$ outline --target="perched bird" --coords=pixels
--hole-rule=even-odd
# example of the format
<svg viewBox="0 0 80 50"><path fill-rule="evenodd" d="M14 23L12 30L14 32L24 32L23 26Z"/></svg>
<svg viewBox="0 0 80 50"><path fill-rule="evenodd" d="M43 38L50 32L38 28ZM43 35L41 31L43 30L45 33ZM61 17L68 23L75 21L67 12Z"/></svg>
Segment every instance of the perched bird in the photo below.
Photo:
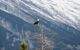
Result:
<svg viewBox="0 0 80 50"><path fill-rule="evenodd" d="M34 26L35 25L39 23L39 19L38 18L36 22L34 22Z"/></svg>

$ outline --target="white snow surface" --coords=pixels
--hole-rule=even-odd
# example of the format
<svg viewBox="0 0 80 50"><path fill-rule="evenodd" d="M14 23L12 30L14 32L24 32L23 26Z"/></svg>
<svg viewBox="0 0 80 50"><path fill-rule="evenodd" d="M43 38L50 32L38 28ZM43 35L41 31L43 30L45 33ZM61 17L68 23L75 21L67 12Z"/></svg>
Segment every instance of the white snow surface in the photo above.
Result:
<svg viewBox="0 0 80 50"><path fill-rule="evenodd" d="M23 11L27 13L31 13L28 11L30 11L34 14L36 14L37 11L37 14L40 14L44 16L39 16L47 20L52 22L52 24L54 20L68 25L71 26L80 31L80 25L79 27L80 23L80 0L0 0L0 9L12 14L16 15L17 16L27 22L31 23L35 20L33 19L29 16L22 12Z"/></svg>

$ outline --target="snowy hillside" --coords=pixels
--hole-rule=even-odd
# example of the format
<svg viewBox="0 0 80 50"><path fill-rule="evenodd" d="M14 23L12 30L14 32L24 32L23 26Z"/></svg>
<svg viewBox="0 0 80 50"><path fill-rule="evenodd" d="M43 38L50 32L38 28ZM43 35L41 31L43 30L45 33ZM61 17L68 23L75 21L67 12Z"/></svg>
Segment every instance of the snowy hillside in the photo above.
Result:
<svg viewBox="0 0 80 50"><path fill-rule="evenodd" d="M54 50L80 50L80 24L79 20L80 22L80 0L75 0L77 1L73 0L0 0L0 48L5 48L5 50L10 50L12 49L10 48L5 46L7 45L11 47L12 45L13 47L11 48L13 48L16 50L18 50L19 46L19 43L22 38L22 34L23 35L25 34L30 46L30 49L34 50L36 48L40 47L39 40L39 35L38 37L39 31L39 30L38 26L34 26L33 24L36 20L37 19L39 18L40 19L41 29L43 29L44 34L47 42L46 41L46 45L50 44ZM1 37L4 37L2 38L6 41L4 43ZM17 49L15 47L17 46ZM8 44L9 43L11 44Z"/></svg>

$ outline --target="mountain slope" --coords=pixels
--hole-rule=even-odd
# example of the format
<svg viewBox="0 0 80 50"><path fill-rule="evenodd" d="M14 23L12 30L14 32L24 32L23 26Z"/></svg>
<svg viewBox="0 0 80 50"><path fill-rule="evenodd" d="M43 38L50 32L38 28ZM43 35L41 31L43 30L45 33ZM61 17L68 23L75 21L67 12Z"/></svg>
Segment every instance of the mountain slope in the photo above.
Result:
<svg viewBox="0 0 80 50"><path fill-rule="evenodd" d="M0 4L1 6L0 6L0 37L2 37L2 38L0 38L0 41L1 43L0 43L0 48L5 48L5 50L12 50L13 49L13 50L18 50L19 49L19 44L21 42L22 38L24 35L25 34L25 38L26 38L26 40L28 40L29 43L29 46L30 46L30 50L32 49L32 50L35 50L35 49L40 47L40 42L39 42L39 34L40 32L39 31L40 31L40 28L38 26L35 26L33 24L36 21L36 19L38 19L39 18L40 19L40 25L42 30L43 29L43 33L44 33L46 40L46 45L48 45L48 44L52 45L52 46L54 50L78 50L80 46L79 45L80 45L80 39L79 39L80 38L80 30L79 29L80 27L79 27L79 16L78 16L78 13L77 16L74 17L74 16L71 16L70 14L67 13L71 13L71 11L70 10L73 10L73 8L67 10L67 11L70 11L70 12L66 13L63 14L63 12L66 12L66 11L62 11L62 9L67 9L67 7L65 8L64 5L66 5L66 3L68 3L73 6L73 7L80 8L78 7L79 4L75 4L75 6L72 5L72 4L69 3L70 2L70 0L67 0L67 1L64 0L64 1L61 0L61 1L58 0L54 2L54 1L51 0L48 4L48 1L46 0L44 1L43 0L39 2L39 0L34 0L33 2L32 0L29 1L28 0L16 0L14 1L14 0L8 0L7 2L6 0L3 1L3 0L0 0ZM74 2L74 1L71 1L71 3L76 3L78 1ZM59 2L61 2L61 5L58 5L58 4L60 4ZM3 42L3 39L5 40L5 42ZM54 7L54 5L57 5L57 6ZM68 16L64 15L67 14ZM63 6L62 4L64 4ZM62 5L62 7L60 7ZM56 7L58 7L57 9ZM78 22L77 24L76 22ZM77 11L77 10L74 10ZM17 49L16 46L17 46ZM58 8L60 8L58 9ZM5 30L7 30L5 31ZM6 45L8 45L6 46ZM51 1L52 1L52 2ZM69 2L68 2L69 1ZM54 4L53 3L54 3ZM53 5L52 5L53 4ZM62 8L63 7L63 8ZM73 12L74 13L74 12ZM73 15L73 14L72 14ZM71 17L70 16L71 16ZM74 19L75 19L75 20ZM9 46L9 47L8 47Z"/></svg>

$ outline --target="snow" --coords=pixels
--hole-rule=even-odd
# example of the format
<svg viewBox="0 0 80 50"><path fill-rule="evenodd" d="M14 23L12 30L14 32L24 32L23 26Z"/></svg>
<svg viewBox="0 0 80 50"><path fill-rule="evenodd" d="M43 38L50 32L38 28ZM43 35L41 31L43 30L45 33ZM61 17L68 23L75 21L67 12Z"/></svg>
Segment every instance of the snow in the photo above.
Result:
<svg viewBox="0 0 80 50"><path fill-rule="evenodd" d="M38 12L40 14L44 15L45 17L41 17L47 20L51 21L56 20L56 21L62 21L62 23L64 23L68 25L72 26L72 27L75 26L79 30L76 26L78 26L79 27L79 21L80 21L80 17L79 16L80 16L80 3L79 2L80 2L80 0L76 0L76 1L75 0L56 0L56 1L55 0L16 0L15 2L12 2L11 0L6 1L6 0L3 0L2 1L0 0L1 3L3 1L6 4L9 5L9 7L15 8L12 10L15 11L15 9L20 9L21 8L21 10L23 10L23 11L27 12L27 9L23 8L26 7L26 6L29 7L31 11L35 11ZM23 20L25 20L26 21L27 20L28 23L30 20L27 20L26 16L24 18L23 17L20 17L21 19L23 18ZM24 7L21 7L19 4L23 4L24 5ZM32 4L34 4L40 7L36 7L33 5ZM11 10L7 10L8 12L11 12ZM16 8L16 6L19 8ZM17 10L17 11L20 11L20 10ZM26 1L25 3L24 1ZM15 4L15 2L17 3ZM28 2L27 4L26 2ZM12 14L14 14L14 12ZM48 14L46 12L48 12ZM63 22L64 20L65 22ZM72 24L74 25L72 26ZM60 17L57 17L60 16ZM31 4L31 3L33 3ZM52 9L52 8L54 8ZM45 12L45 11L47 11ZM57 15L59 15L57 16ZM52 19L50 20L50 19ZM28 3L29 3L29 4ZM16 4L17 4L17 5ZM0 7L1 8L1 7ZM4 9L5 10L5 9ZM21 13L22 14L22 13ZM17 15L17 14L16 14ZM21 15L20 15L21 16ZM55 16L56 16L56 17ZM60 18L60 19L59 18ZM58 19L59 19L59 20ZM32 23L32 22L31 23Z"/></svg>
<svg viewBox="0 0 80 50"><path fill-rule="evenodd" d="M80 14L80 0L75 0L77 1L73 0L14 0L16 1L12 0L0 0L0 10L2 10L10 14L12 14L19 18L27 23L31 24L35 21L34 17L39 18L35 16L37 16L41 17L41 18L46 20L50 22L55 25L57 25L53 23L57 23L58 26L60 27L61 26L62 27L64 27L58 24L57 22L62 23L72 27L80 31L80 21L79 23L80 19L80 16L79 18ZM16 24L16 29L13 28L11 23L8 21L4 19L0 18L0 26L4 27L4 28L13 33L14 34L11 34L7 33L6 37L8 41L12 36L14 36L15 35L19 37L20 38L13 38L13 41L11 45L14 46L14 44L17 40L18 41L22 39L22 36L20 36L24 33L22 31L21 35L20 32L17 31L19 31L17 27L18 27ZM26 32L25 30L26 36L26 37L28 40L31 48L34 48L31 40L30 39L29 35L30 37L29 33L28 35L29 32ZM47 27L43 24L42 25L42 29L48 30L50 33L52 30L51 29ZM46 44L49 45L47 44L54 42L51 40L49 40L48 37L44 36L47 38L46 41L47 41ZM33 38L38 38L38 35L34 35L36 36L33 36ZM69 26L66 30L66 31L71 29L69 28ZM51 27L53 27L53 25L48 25ZM67 47L73 47L69 45L68 45ZM42 21L46 23L48 22ZM76 37L76 33L78 35L76 32L75 35ZM54 34L56 34L58 33L54 33ZM53 34L53 33L52 31L52 35ZM54 36L56 35L53 35L53 37ZM58 21L56 22L54 21ZM32 33L31 31L30 34L31 33ZM30 15L27 15L28 14Z"/></svg>

